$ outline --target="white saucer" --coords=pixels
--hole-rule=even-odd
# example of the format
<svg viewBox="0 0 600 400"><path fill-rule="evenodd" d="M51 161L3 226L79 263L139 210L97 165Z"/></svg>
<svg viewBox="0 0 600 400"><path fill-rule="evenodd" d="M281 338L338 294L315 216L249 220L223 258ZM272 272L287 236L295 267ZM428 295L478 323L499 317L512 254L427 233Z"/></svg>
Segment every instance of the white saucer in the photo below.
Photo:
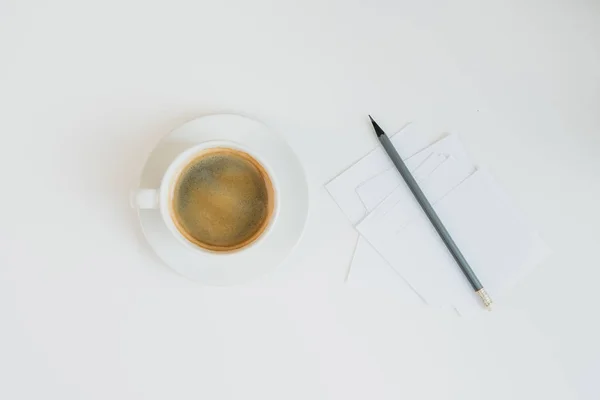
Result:
<svg viewBox="0 0 600 400"><path fill-rule="evenodd" d="M259 154L271 168L278 185L279 214L268 236L254 246L225 256L214 253L201 253L193 251L177 240L168 229L157 209L139 209L138 214L144 235L159 257L170 267L184 276L208 285L228 285L242 283L264 274L273 269L283 261L300 239L308 213L308 188L304 171L296 155L283 139L269 130L265 125L245 117L228 114L221 114L203 117L187 122L164 137L150 155L143 170L139 184L139 188L158 188L165 170L178 154L202 142L214 140L226 140L240 143Z"/></svg>

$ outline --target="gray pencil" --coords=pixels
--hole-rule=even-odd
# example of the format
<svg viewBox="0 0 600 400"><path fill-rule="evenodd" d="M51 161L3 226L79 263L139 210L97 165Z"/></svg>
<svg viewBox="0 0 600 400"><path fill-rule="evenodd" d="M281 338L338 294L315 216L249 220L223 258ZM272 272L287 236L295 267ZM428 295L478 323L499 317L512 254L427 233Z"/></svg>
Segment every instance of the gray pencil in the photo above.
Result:
<svg viewBox="0 0 600 400"><path fill-rule="evenodd" d="M426 215L465 276L476 293L481 299L485 307L490 309L492 302L491 298L486 292L481 283L473 271L465 258L436 213L434 209L422 191L415 180L386 134L373 119L369 116L377 136L383 147Z"/></svg>

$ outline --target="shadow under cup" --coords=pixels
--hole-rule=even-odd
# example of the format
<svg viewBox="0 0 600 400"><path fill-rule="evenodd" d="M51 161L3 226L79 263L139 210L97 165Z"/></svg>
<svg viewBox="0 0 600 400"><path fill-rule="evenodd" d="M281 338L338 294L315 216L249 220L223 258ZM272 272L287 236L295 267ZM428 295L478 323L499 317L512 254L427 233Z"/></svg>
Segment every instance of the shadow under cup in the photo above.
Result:
<svg viewBox="0 0 600 400"><path fill-rule="evenodd" d="M265 232L271 221L275 207L275 194L272 181L263 165L248 153L236 149L224 147L216 147L203 150L193 156L177 174L173 182L169 204L169 212L177 230L191 243L203 249L215 252L229 252L242 249L252 244Z"/></svg>

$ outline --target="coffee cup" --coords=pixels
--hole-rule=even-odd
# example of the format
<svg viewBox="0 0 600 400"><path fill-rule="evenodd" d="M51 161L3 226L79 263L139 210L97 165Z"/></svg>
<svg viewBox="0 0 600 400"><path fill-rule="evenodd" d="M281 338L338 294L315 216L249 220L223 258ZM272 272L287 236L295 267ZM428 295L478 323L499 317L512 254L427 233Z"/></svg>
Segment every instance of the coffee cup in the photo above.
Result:
<svg viewBox="0 0 600 400"><path fill-rule="evenodd" d="M243 251L259 244L269 235L277 217L279 210L277 184L270 168L260 156L246 146L230 141L208 141L188 149L177 156L166 169L158 188L142 188L133 193L132 203L140 209L157 209L169 231L185 246L199 252L223 255Z"/></svg>

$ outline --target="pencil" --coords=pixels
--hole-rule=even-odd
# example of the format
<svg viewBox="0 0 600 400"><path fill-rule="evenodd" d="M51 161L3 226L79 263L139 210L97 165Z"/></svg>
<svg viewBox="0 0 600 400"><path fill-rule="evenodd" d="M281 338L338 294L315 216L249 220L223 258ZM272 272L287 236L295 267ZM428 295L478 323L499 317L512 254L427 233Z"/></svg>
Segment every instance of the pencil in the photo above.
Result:
<svg viewBox="0 0 600 400"><path fill-rule="evenodd" d="M432 206L426 197L385 133L373 119L369 114L372 125L379 140L388 155L417 201L463 273L475 292L480 298L487 309L491 308L492 301L478 278L445 227Z"/></svg>

